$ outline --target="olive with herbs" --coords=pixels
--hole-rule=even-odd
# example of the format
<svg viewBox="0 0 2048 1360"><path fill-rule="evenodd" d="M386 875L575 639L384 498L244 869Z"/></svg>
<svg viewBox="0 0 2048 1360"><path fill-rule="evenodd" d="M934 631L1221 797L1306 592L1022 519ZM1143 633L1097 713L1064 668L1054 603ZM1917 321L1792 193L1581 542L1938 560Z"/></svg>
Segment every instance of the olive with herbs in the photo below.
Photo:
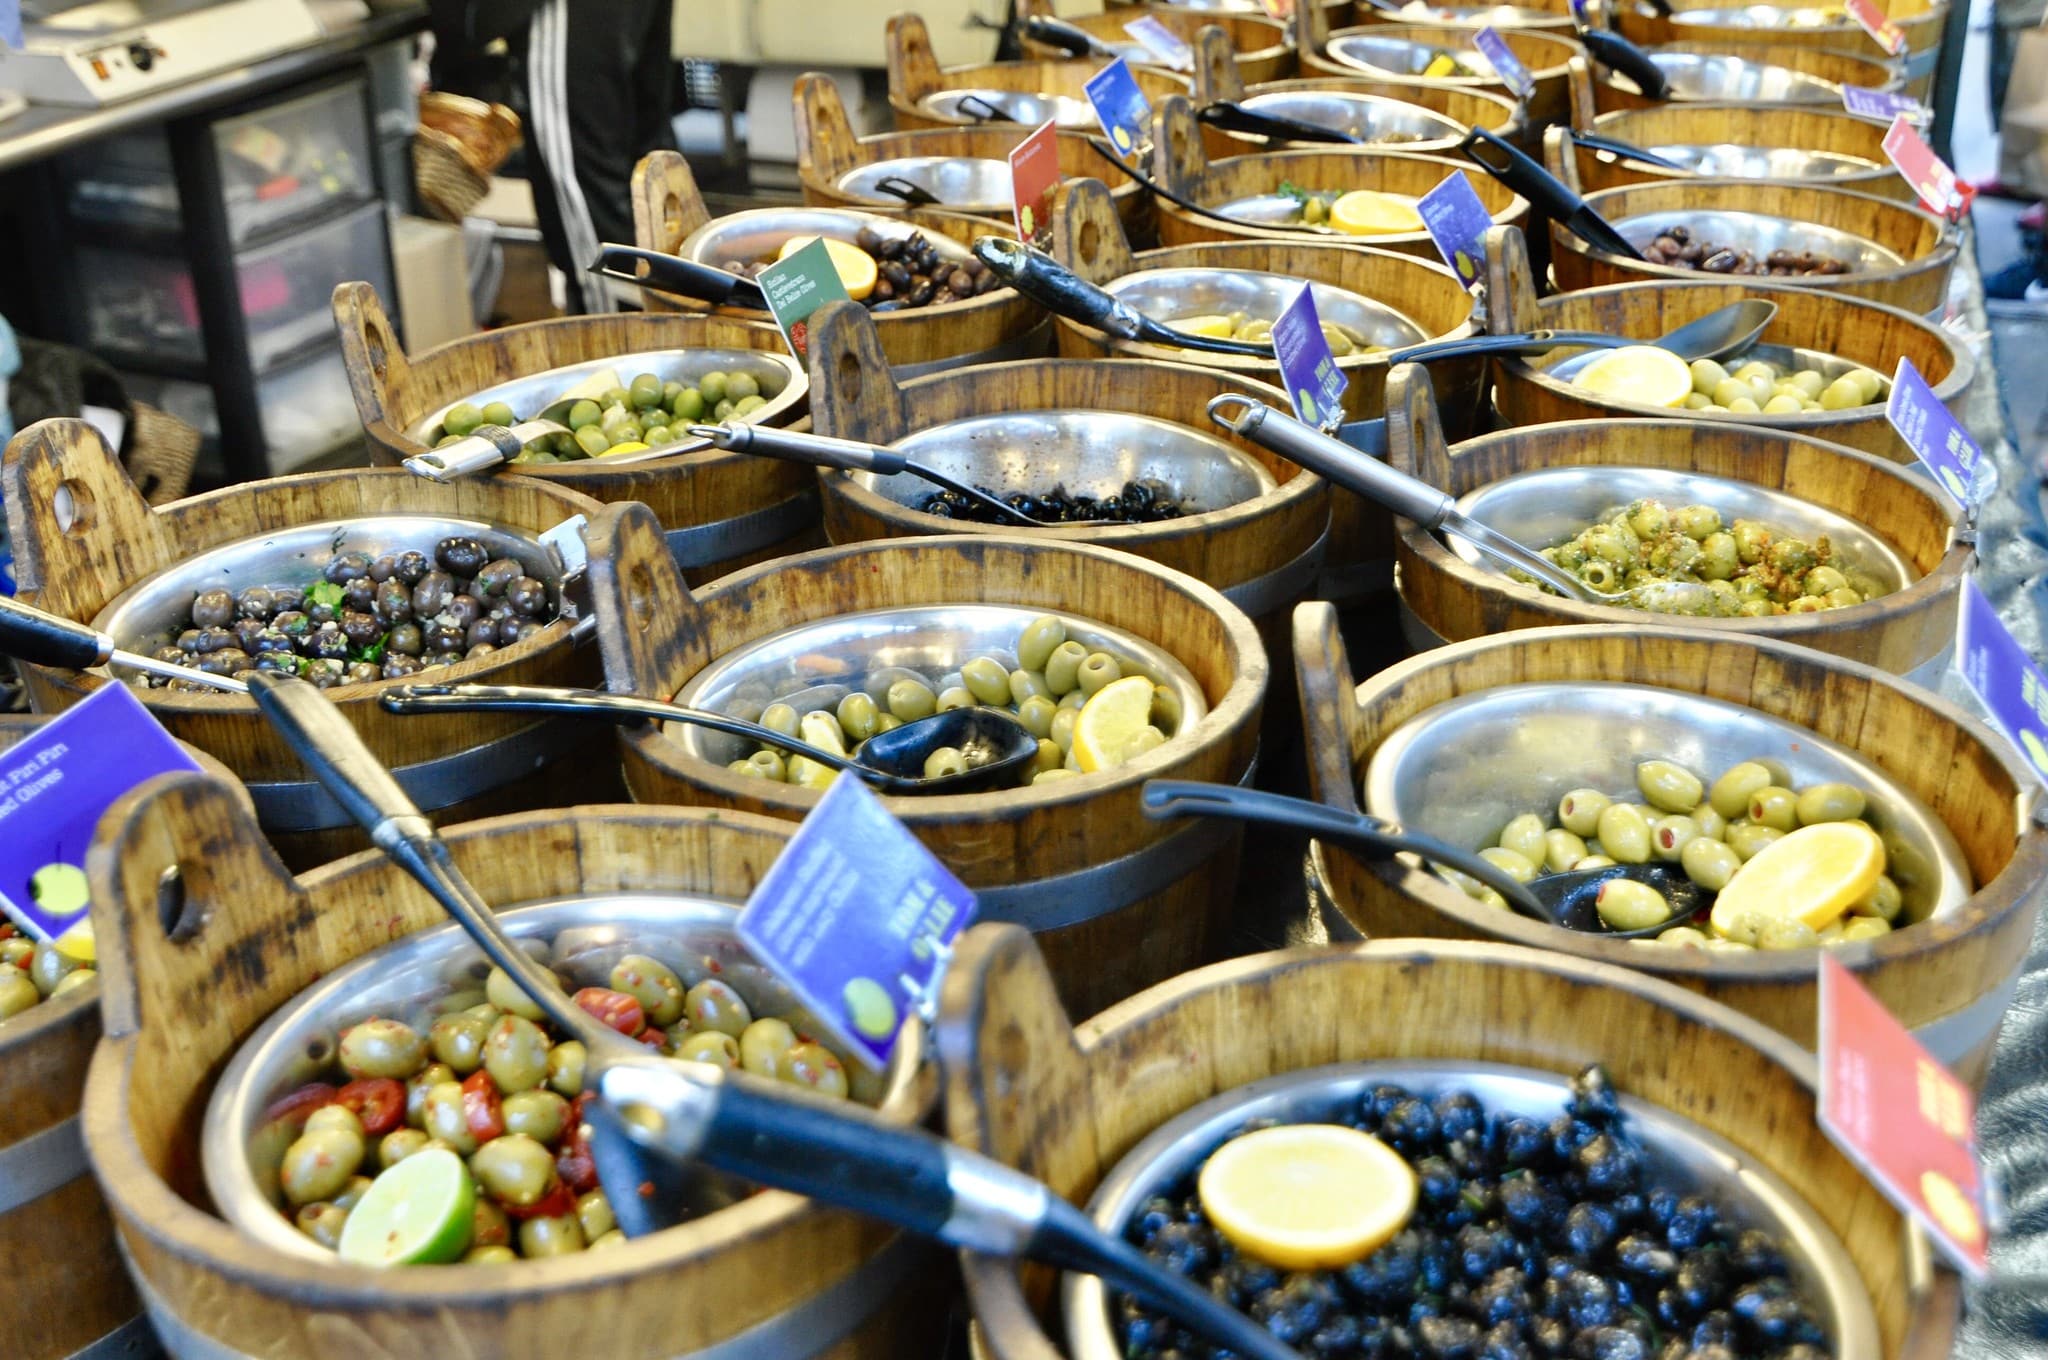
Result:
<svg viewBox="0 0 2048 1360"><path fill-rule="evenodd" d="M473 537L457 536L442 540L436 545L435 560L441 569L456 577L473 577L490 560L488 551L481 542Z"/></svg>

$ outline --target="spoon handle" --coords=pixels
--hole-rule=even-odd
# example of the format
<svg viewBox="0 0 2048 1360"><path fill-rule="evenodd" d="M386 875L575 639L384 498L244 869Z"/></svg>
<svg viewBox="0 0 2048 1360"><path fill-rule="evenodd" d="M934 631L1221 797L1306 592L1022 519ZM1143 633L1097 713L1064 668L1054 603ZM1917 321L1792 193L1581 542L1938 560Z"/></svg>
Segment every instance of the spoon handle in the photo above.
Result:
<svg viewBox="0 0 2048 1360"><path fill-rule="evenodd" d="M1427 362L1485 354L1540 354L1559 347L1578 346L1613 348L1639 343L1628 338L1601 332L1538 330L1496 335L1483 335L1424 343L1393 351L1383 356L1389 363Z"/></svg>
<svg viewBox="0 0 2048 1360"><path fill-rule="evenodd" d="M1224 130L1263 136L1273 142L1302 142L1359 145L1361 139L1345 131L1298 119L1263 113L1231 101L1215 101L1203 106L1196 114L1197 122Z"/></svg>
<svg viewBox="0 0 2048 1360"><path fill-rule="evenodd" d="M40 666L85 669L104 663L115 653L115 639L88 626L29 606L0 594L0 654Z"/></svg>
<svg viewBox="0 0 2048 1360"><path fill-rule="evenodd" d="M1575 576L1521 543L1453 509L1446 517L1441 527L1444 532L1456 535L1479 550L1513 568L1521 570L1569 598L1589 603L1611 602L1610 598L1599 593Z"/></svg>
<svg viewBox="0 0 2048 1360"><path fill-rule="evenodd" d="M1468 157L1506 187L1530 200L1536 207L1597 248L1638 260L1641 253L1579 195L1527 154L1486 129L1474 127L1459 146Z"/></svg>
<svg viewBox="0 0 2048 1360"><path fill-rule="evenodd" d="M1026 17L1021 21L1020 30L1022 38L1047 46L1058 47L1074 57L1094 55L1112 55L1111 50L1084 29L1053 17L1036 15Z"/></svg>
<svg viewBox="0 0 2048 1360"><path fill-rule="evenodd" d="M1212 399L1207 408L1212 419L1221 426L1411 520L1429 529L1437 528L1454 509L1452 496L1243 393L1226 393ZM1235 407L1243 413L1234 417L1226 414Z"/></svg>
<svg viewBox="0 0 2048 1360"><path fill-rule="evenodd" d="M719 449L765 456L832 469L890 475L900 474L907 469L905 455L883 446L860 441L738 422L690 426L690 433L708 439Z"/></svg>
<svg viewBox="0 0 2048 1360"><path fill-rule="evenodd" d="M1668 99L1670 90L1668 77L1647 51L1617 33L1602 29L1581 27L1576 37L1600 63L1629 78L1645 98L1660 101Z"/></svg>
<svg viewBox="0 0 2048 1360"><path fill-rule="evenodd" d="M589 270L630 281L663 293L718 305L729 304L765 311L767 302L756 283L724 270L662 252L606 242Z"/></svg>

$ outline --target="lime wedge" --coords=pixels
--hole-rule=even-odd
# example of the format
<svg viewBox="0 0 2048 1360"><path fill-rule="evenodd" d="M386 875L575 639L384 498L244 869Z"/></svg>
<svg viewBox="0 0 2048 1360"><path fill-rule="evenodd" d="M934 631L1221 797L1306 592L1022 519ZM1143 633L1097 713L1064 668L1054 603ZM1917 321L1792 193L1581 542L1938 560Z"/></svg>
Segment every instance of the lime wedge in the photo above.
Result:
<svg viewBox="0 0 2048 1360"><path fill-rule="evenodd" d="M448 1149L427 1149L408 1157L379 1174L348 1217L337 1245L341 1258L352 1263L378 1267L451 1262L464 1255L472 1235L475 1205L473 1183L461 1158Z"/></svg>

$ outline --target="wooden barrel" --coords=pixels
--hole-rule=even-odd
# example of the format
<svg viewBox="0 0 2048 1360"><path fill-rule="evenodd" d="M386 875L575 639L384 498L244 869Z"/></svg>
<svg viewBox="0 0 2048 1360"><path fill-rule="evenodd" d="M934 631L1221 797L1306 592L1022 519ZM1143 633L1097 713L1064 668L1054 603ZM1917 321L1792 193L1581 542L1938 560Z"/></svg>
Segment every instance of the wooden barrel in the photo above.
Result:
<svg viewBox="0 0 2048 1360"><path fill-rule="evenodd" d="M1085 83L1107 64L1101 59L1028 60L981 63L941 69L923 19L914 13L900 12L886 20L885 37L888 97L899 130L982 126L987 120L935 112L921 103L932 95L948 90L989 89L1068 98L1086 105ZM1158 66L1131 64L1132 78L1150 102L1190 90L1189 77ZM1085 131L1092 133L1099 130L1091 124ZM1038 120L1023 120L1035 126Z"/></svg>
<svg viewBox="0 0 2048 1360"><path fill-rule="evenodd" d="M1499 77L1443 77L1399 76L1384 77L1346 62L1332 54L1332 43L1340 44L1347 35L1396 39L1455 52L1475 52L1475 30L1429 25L1391 23L1385 14L1358 27L1331 32L1329 22L1312 7L1298 9L1294 20L1303 76L1337 76L1395 80L1402 84L1471 90L1514 100L1514 94ZM1540 136L1542 128L1571 119L1568 63L1575 57L1583 59L1585 50L1568 34L1524 28L1498 30L1512 53L1527 67L1535 81L1535 90L1526 102L1525 127L1530 136Z"/></svg>
<svg viewBox="0 0 2048 1360"><path fill-rule="evenodd" d="M1404 364L1389 379L1389 463L1457 497L1521 473L1559 465L1668 469L1724 478L1773 489L1862 524L1895 548L1913 579L1901 590L1849 608L1758 618L1681 620L1715 636L1740 634L1799 644L1904 676L1945 654L1953 639L1961 586L1974 563L1973 537L1963 531L1956 507L1932 482L1885 460L1799 434L1725 421L1601 419L1523 426L1447 446L1436 422L1425 374ZM1646 620L1643 612L1580 602L1525 587L1466 561L1412 521L1399 520L1396 556L1403 605L1423 628L1416 641L1464 641L1513 629L1584 623L1634 627Z"/></svg>
<svg viewBox="0 0 2048 1360"><path fill-rule="evenodd" d="M956 365L1041 355L1050 347L1050 328L1037 306L1010 289L998 289L969 300L876 314L885 355L901 376L912 376ZM671 255L679 252L690 235L714 222L685 159L678 151L654 151L638 162L632 180L636 244ZM989 219L933 209L877 207L862 211L908 222L929 235L942 236L967 246L993 229ZM649 312L704 311L770 325L773 317L767 310L726 306L714 309L650 289L642 289L643 303ZM788 235L800 234L793 221Z"/></svg>
<svg viewBox="0 0 2048 1360"><path fill-rule="evenodd" d="M1924 211L1898 202L1841 189L1734 180L1694 178L1686 181L1631 185L1585 194L1587 203L1610 222L1625 229L1629 219L1658 213L1730 211L1815 223L1871 241L1897 254L1904 263L1845 274L1772 278L1768 282L1850 294L1895 306L1919 315L1933 314L1946 305L1949 277L1960 247L1943 222ZM1559 223L1551 223L1552 268L1558 292L1642 279L1694 279L1699 271L1619 256L1590 246ZM1551 171L1578 192L1573 161L1552 161Z"/></svg>
<svg viewBox="0 0 2048 1360"><path fill-rule="evenodd" d="M914 432L966 418L1017 411L1118 412L1154 417L1224 441L1268 470L1278 484L1273 492L1226 507L1151 524L1066 526L1025 532L1032 538L1096 544L1159 563L1210 585L1258 622L1269 645L1285 647L1285 618L1311 588L1322 563L1330 521L1329 490L1323 479L1213 424L1205 413L1210 398L1239 391L1284 408L1285 391L1240 372L1150 359L1087 360L1082 358L976 366L898 384L878 361L874 328L855 304L831 304L818 314L811 341L815 426L820 433L888 446ZM820 472L827 538L836 544L961 532L961 521L924 513L871 489L845 471ZM1044 466L1045 490L1060 480L1058 467Z"/></svg>
<svg viewBox="0 0 2048 1360"><path fill-rule="evenodd" d="M1211 161L1204 149L1201 128L1188 101L1176 95L1155 109L1152 175L1166 189L1209 210L1237 200L1276 192L1283 181L1311 189L1373 189L1419 199L1453 173L1464 174L1495 223L1525 224L1530 204L1489 177L1449 158L1373 150L1299 150L1242 154ZM1163 199L1156 205L1159 244L1171 246L1230 239L1323 238L1317 234L1199 216ZM1355 238L1358 243L1439 260L1440 256L1426 230Z"/></svg>
<svg viewBox="0 0 2048 1360"><path fill-rule="evenodd" d="M1296 73L1297 63L1292 34L1286 23L1261 13L1193 9L1162 4L1145 5L1144 14L1156 20L1193 47L1206 28L1218 28L1245 81L1260 82L1284 79ZM1129 6L1115 5L1091 14L1058 15L1053 0L1020 0L1017 9L1019 19L1036 16L1057 17L1115 47L1135 45L1125 26L1136 18ZM1025 38L1022 43L1026 56L1054 56L1060 51Z"/></svg>
<svg viewBox="0 0 2048 1360"><path fill-rule="evenodd" d="M838 187L841 178L861 167L906 157L962 157L1002 162L1033 130L1020 126L997 125L968 128L930 128L855 138L836 87L823 75L808 73L797 79L793 92L795 134L803 196L807 204L868 209L899 205L887 197L864 197ZM1100 175L1106 166L1083 135L1063 135L1055 139L1063 177ZM1127 230L1144 239L1151 230L1151 199L1134 180L1116 188L1117 203ZM973 212L1009 229L1013 218L1009 204L972 206Z"/></svg>
<svg viewBox="0 0 2048 1360"><path fill-rule="evenodd" d="M1959 413L1978 369L1968 346L1946 329L1900 308L1817 289L1729 281L1721 276L1694 273L1694 281L1659 280L1609 285L1539 299L1520 244L1489 239L1488 294L1507 317L1500 330L1567 329L1652 338L1745 297L1764 297L1777 304L1780 312L1762 336L1762 343L1810 350L1848 360L1889 377L1902 357L1910 360L1943 402ZM1865 451L1897 463L1916 464L1917 458L1889 423L1882 403L1834 411L1745 415L1660 408L1595 395L1536 368L1529 356L1502 356L1496 367L1495 406L1504 423L1513 426L1614 416L1637 418L1660 415L1720 420L1740 426L1781 429Z"/></svg>
<svg viewBox="0 0 2048 1360"><path fill-rule="evenodd" d="M1092 545L1025 537L939 536L841 545L733 574L691 595L658 549L651 518L636 506L607 507L592 529L593 574L609 688L667 698L713 661L757 640L800 626L869 609L960 603L1015 604L1110 625L1166 650L1192 671L1211 709L1190 734L1107 774L997 792L885 798L884 803L978 895L981 918L1027 923L1039 934L1076 1006L1103 1005L1208 957L1234 899L1240 832L1150 821L1140 811L1140 787L1154 776L1239 782L1251 773L1268 676L1268 661L1250 619L1209 586L1142 559ZM650 728L620 729L628 785L636 800L742 810L799 820L818 800L816 791L736 774Z"/></svg>
<svg viewBox="0 0 2048 1360"><path fill-rule="evenodd" d="M2035 819L2039 791L1982 722L1932 693L1863 664L1769 637L1665 626L1543 628L1474 639L1409 659L1355 686L1332 609L1311 603L1297 611L1295 643L1314 797L1330 806L1356 810L1360 777L1375 750L1403 723L1459 696L1526 682L1615 682L1661 687L1742 706L1817 733L1865 758L1933 812L1957 840L1978 889L1954 912L1834 952L1941 1059L1973 1081L1982 1075L2038 914L2048 870L2048 830ZM1810 1049L1816 1042L1816 965L1813 951L1733 953L1649 947L1549 926L1482 905L1429 872L1392 859L1369 864L1333 843L1313 847L1332 902L1367 936L1449 936L1530 945L1655 975L1735 1008Z"/></svg>
<svg viewBox="0 0 2048 1360"><path fill-rule="evenodd" d="M113 1225L100 1190L88 1172L78 1117L87 1068L100 1035L99 985L95 983L0 1022L0 1256L7 1260L8 1288L0 1294L0 1329L8 1338L7 1354L15 1360L61 1360L82 1355L111 1357L150 1354L149 1329L115 1249ZM31 736L47 719L26 715L0 714L0 754ZM203 753L186 748L204 770L246 802L226 767Z"/></svg>
<svg viewBox="0 0 2048 1360"><path fill-rule="evenodd" d="M1901 88L1901 78L1895 66L1880 58L1824 47L1781 46L1737 41L1692 38L1667 42L1653 49L1659 52L1733 56L1761 64L1786 68L1841 86L1853 86L1889 91ZM1588 81L1595 108L1602 113L1631 109L1666 107L1666 101L1649 99L1633 88L1619 87L1604 75L1604 68L1588 67ZM1751 107L1773 109L1784 106L1829 109L1839 108L1838 102L1812 103L1785 101L1782 105L1758 102Z"/></svg>
<svg viewBox="0 0 2048 1360"><path fill-rule="evenodd" d="M1815 28L1760 28L1726 24L1685 22L1681 16L1688 10L1729 10L1724 0L1672 0L1670 18L1642 5L1615 6L1613 22L1619 33L1640 45L1655 45L1687 40L1836 50L1872 59L1891 61L1893 56L1853 20ZM1927 98L1949 11L1946 0L1878 0L1877 8L1899 27L1906 40L1903 72L1909 93L1923 101ZM1790 8L1805 8L1804 0L1764 0Z"/></svg>
<svg viewBox="0 0 2048 1360"><path fill-rule="evenodd" d="M1417 322L1432 337L1462 337L1475 332L1475 310L1472 298L1448 267L1410 255L1320 238L1215 241L1134 252L1117 227L1103 186L1090 180L1063 184L1055 201L1053 251L1063 264L1099 285L1142 269L1211 268L1263 270L1341 288L1384 304ZM1392 559L1393 521L1383 508L1345 489L1330 488L1330 532L1323 559L1327 567L1342 570ZM1178 353L1199 364L1270 384L1281 381L1277 364L1249 357L1205 355L1116 340L1100 330L1062 319L1057 325L1061 353L1076 358L1111 354L1157 356ZM1383 417L1388 364L1382 354L1344 356L1337 361L1349 381L1343 398L1349 422ZM1486 362L1471 358L1444 361L1430 369L1448 410L1466 422L1479 407ZM1269 637L1269 648L1285 645L1278 635Z"/></svg>
<svg viewBox="0 0 2048 1360"><path fill-rule="evenodd" d="M0 471L24 602L66 618L89 623L122 591L201 552L302 525L374 515L444 516L499 525L533 535L601 508L596 501L535 479L495 474L441 485L399 470L365 469L305 474L249 483L151 508L96 431L81 421L57 420L30 427L10 444ZM394 717L378 707L379 684L343 686L328 692L380 759L394 767L418 804L438 821L575 802L580 793L617 791L617 771L607 760L590 760L585 736L572 725L481 715ZM172 735L217 758L248 786L263 827L287 862L308 866L360 848L368 838L305 770L246 695L150 689L137 695ZM525 642L435 674L452 681L582 685L597 679L597 659L573 644L569 620L555 620ZM33 707L45 713L67 709L110 680L98 674L23 664L21 669Z"/></svg>
<svg viewBox="0 0 2048 1360"><path fill-rule="evenodd" d="M266 1018L334 968L409 932L443 923L441 908L379 852L362 853L294 879L263 849L255 827L216 782L190 775L158 778L110 810L91 861L101 948L107 957L106 1028L85 1087L85 1142L152 1321L179 1360L347 1360L437 1352L531 1360L581 1353L601 1327L605 1354L624 1360L660 1360L702 1354L758 1360L892 1360L926 1345L946 1287L937 1259L885 1227L776 1190L610 1251L486 1267L444 1266L379 1270L282 1254L208 1212L200 1179L199 1120L221 1068ZM605 806L501 818L452 829L447 838L456 862L489 903L514 904L613 892L672 892L742 903L788 841L788 824L726 813ZM933 1084L922 1072L895 1085L880 1108L885 1119L913 1125L931 1113ZM159 880L175 869L181 897L160 906Z"/></svg>
<svg viewBox="0 0 2048 1360"><path fill-rule="evenodd" d="M1249 83L1220 32L1205 31L1197 40L1193 100L1198 108L1216 101L1239 101L1268 95L1283 96L1324 92L1394 99L1443 115L1468 128L1478 126L1515 141L1525 137L1521 105L1506 96L1446 83L1374 78L1356 70L1350 76L1327 76ZM1204 149L1212 159L1269 149L1303 149L1317 144L1296 142L1268 143L1263 137L1203 126ZM1390 145L1388 149L1448 153L1460 138L1448 137L1411 144Z"/></svg>
<svg viewBox="0 0 2048 1360"><path fill-rule="evenodd" d="M423 418L494 386L564 366L652 351L716 348L784 352L784 341L772 323L701 314L625 314L563 318L486 331L407 357L372 284L351 281L337 287L333 305L350 382L373 464L394 468L431 447L416 428ZM815 492L803 470L710 448L699 452L611 467L601 459L520 467L520 474L596 501L636 500L651 506L664 525L678 563L697 580L813 546L820 542ZM808 397L786 414L801 429Z"/></svg>
<svg viewBox="0 0 2048 1360"><path fill-rule="evenodd" d="M1210 1098L1256 1081L1334 1063L1462 1061L1501 1064L1567 1076L1599 1062L1620 1092L1673 1112L1721 1138L1793 1187L1844 1246L1876 1312L1882 1346L1860 1360L1924 1360L1947 1355L1961 1317L1961 1281L1947 1269L1928 1269L1925 1238L1834 1143L1814 1131L1817 1074L1812 1058L1759 1023L1664 982L1599 963L1537 950L1457 940L1396 940L1253 955L1175 978L1077 1026L1070 1024L1028 939L1013 929L979 925L963 937L944 988L938 1042L949 1055L945 1117L953 1139L1038 1177L1072 1203L1083 1205L1120 1160L1157 1127ZM972 1253L961 1256L979 1355L989 1360L1057 1360L1070 1354L1053 1300L1054 1273Z"/></svg>
<svg viewBox="0 0 2048 1360"><path fill-rule="evenodd" d="M1859 158L1871 166L1825 179L1789 179L1777 182L1808 186L1819 183L1907 203L1917 202L1916 192L1891 164L1880 146L1888 127L1835 108L1793 106L1761 106L1738 103L1666 103L1653 107L1593 115L1591 83L1586 82L1586 100L1578 106L1574 127L1644 147L1723 145L1822 152ZM1560 144L1571 159L1582 190L1591 191L1645 182L1690 181L1694 173L1644 164L1588 148L1567 136Z"/></svg>

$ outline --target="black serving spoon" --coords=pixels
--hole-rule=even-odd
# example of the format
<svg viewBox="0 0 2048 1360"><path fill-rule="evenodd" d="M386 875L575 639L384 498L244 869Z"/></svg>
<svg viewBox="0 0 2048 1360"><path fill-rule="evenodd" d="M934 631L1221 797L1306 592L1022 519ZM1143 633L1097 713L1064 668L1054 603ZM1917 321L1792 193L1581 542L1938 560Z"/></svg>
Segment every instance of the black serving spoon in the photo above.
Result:
<svg viewBox="0 0 2048 1360"><path fill-rule="evenodd" d="M1199 351L1272 360L1275 352L1271 343L1243 341L1199 335L1177 330L1140 312L1106 290L1074 273L1049 255L1025 243L997 236L983 236L974 243L973 252L1001 282L1060 316L1103 331L1117 338Z"/></svg>
<svg viewBox="0 0 2048 1360"><path fill-rule="evenodd" d="M1701 889L1668 863L1619 864L1599 869L1541 875L1524 885L1480 855L1388 821L1306 800L1233 785L1154 779L1144 785L1141 802L1147 817L1206 816L1283 826L1367 848L1370 858L1387 858L1402 851L1417 854L1435 866L1464 873L1497 892L1522 915L1566 929L1623 939L1651 936L1687 922L1702 904ZM1654 926L1626 931L1610 930L1595 908L1602 884L1620 877L1642 882L1659 892L1672 906L1672 916Z"/></svg>
<svg viewBox="0 0 2048 1360"><path fill-rule="evenodd" d="M1632 259L1641 259L1640 251L1580 196L1524 152L1484 128L1472 127L1458 149L1502 184L1527 199L1541 211L1596 247Z"/></svg>
<svg viewBox="0 0 2048 1360"><path fill-rule="evenodd" d="M184 680L231 692L245 692L248 686L233 677L215 674L119 649L114 638L87 625L44 612L7 596L0 596L0 654L31 664L82 670L109 663L165 678Z"/></svg>
<svg viewBox="0 0 2048 1360"><path fill-rule="evenodd" d="M911 795L963 793L1014 785L1037 752L1037 738L1008 712L977 706L941 711L867 738L853 755L842 755L792 738L765 726L726 715L632 695L556 687L465 684L403 684L384 690L379 701L387 712L406 714L440 711L516 712L600 718L615 722L674 721L705 727L803 756L835 770L850 771L884 793ZM925 776L925 758L946 747L986 754L987 759L957 774Z"/></svg>
<svg viewBox="0 0 2048 1360"><path fill-rule="evenodd" d="M1288 233L1368 243L1370 238L1349 236L1332 228L1308 223L1278 222L1254 222L1224 214L1184 197L1118 157L1109 143L1100 138L1090 137L1087 142L1094 152L1154 195L1198 217L1238 228L1254 228L1262 232Z"/></svg>
<svg viewBox="0 0 2048 1360"><path fill-rule="evenodd" d="M262 674L250 688L266 718L381 850L423 886L554 1023L586 1045L592 1156L622 1231L637 1237L679 1221L677 1192L708 1168L817 1199L961 1248L1094 1274L1222 1347L1255 1360L1302 1360L1269 1331L1097 1226L1087 1215L1030 1176L921 1130L892 1127L870 1110L713 1065L670 1060L600 1023L571 1001L555 976L523 951L500 927L489 905L456 867L445 843L326 696L305 681Z"/></svg>
<svg viewBox="0 0 2048 1360"><path fill-rule="evenodd" d="M1668 77L1649 52L1613 31L1578 24L1576 36L1594 58L1611 70L1627 77L1645 98L1658 101L1668 100L1671 94Z"/></svg>
<svg viewBox="0 0 2048 1360"><path fill-rule="evenodd" d="M1605 348L1646 345L1667 350L1690 362L1702 359L1716 359L1748 350L1779 314L1778 303L1765 299L1751 298L1729 303L1651 340L1640 340L1601 332L1547 330L1474 336L1428 342L1391 351L1384 356L1389 363L1428 362L1482 354L1541 354L1560 347L1583 346Z"/></svg>
<svg viewBox="0 0 2048 1360"><path fill-rule="evenodd" d="M1073 57L1094 57L1113 58L1118 55L1116 50L1077 26L1049 16L1027 16L1019 23L1019 31L1022 38L1048 46L1057 47Z"/></svg>
<svg viewBox="0 0 2048 1360"><path fill-rule="evenodd" d="M757 282L719 268L658 251L612 243L602 244L598 257L587 267L590 273L626 282L678 297L760 311L771 310Z"/></svg>
<svg viewBox="0 0 2048 1360"><path fill-rule="evenodd" d="M1197 122L1224 130L1262 136L1273 142L1303 142L1366 145L1366 140L1347 131L1304 120L1259 112L1232 101L1222 100L1203 105L1195 114Z"/></svg>
<svg viewBox="0 0 2048 1360"><path fill-rule="evenodd" d="M1572 143L1598 152L1602 152L1655 167L1693 174L1692 168L1630 142L1604 134L1572 131L1568 135Z"/></svg>

